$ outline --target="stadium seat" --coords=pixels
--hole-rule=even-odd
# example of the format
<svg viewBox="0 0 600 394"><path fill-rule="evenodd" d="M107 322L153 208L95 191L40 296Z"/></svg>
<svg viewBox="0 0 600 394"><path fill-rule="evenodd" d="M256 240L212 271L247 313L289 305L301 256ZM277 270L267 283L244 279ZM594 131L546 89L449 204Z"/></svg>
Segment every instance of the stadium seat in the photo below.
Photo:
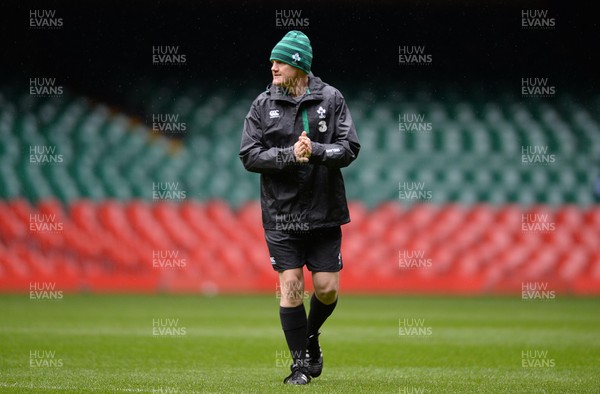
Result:
<svg viewBox="0 0 600 394"><path fill-rule="evenodd" d="M95 286L113 288L120 283L169 289L239 289L249 284L226 280L235 276L251 276L253 283L272 285L274 276L264 241L259 202L259 177L244 170L237 155L243 119L257 92L222 89L207 91L197 87L178 89L147 83L132 94L148 113L178 113L190 130L176 139L153 132L147 119L134 118L104 104L67 94L61 98L37 98L24 93L0 94L0 276L7 284L12 278L68 277L81 288ZM449 88L437 99L426 88L412 92L360 91L348 98L362 146L357 162L343 170L353 221L344 227L343 256L350 289L366 289L360 278L369 274L382 291L438 287L454 292L461 281L473 291L517 291L516 274L538 280L546 278L569 284L569 289L592 291L600 275L599 253L600 213L593 192L596 173L590 167L600 154L600 130L593 111L573 99L525 102L500 94L461 95ZM151 250L178 250L189 262L188 270L166 270L153 267ZM432 261L431 269L401 270L398 265L399 250L423 250ZM49 166L31 163L26 152L33 145L53 147L64 156L64 163ZM154 200L152 193L153 182L179 182L188 194L182 201ZM420 113L433 127L429 133L400 132L398 114ZM558 162L541 165L522 162L521 149L525 146L547 146ZM398 182L420 182L433 193L430 200L399 199ZM523 214L546 214L556 228L549 232L523 231ZM31 216L48 215L65 227L57 232L30 232Z"/></svg>

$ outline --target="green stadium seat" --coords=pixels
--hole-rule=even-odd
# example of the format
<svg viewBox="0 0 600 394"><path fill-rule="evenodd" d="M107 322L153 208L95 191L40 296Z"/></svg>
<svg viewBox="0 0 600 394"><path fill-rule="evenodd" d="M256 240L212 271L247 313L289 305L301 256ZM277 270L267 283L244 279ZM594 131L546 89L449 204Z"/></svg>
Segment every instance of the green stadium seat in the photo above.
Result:
<svg viewBox="0 0 600 394"><path fill-rule="evenodd" d="M369 202L370 207L398 197L397 185L399 181L429 182L434 193L433 203L486 201L496 204L512 202L593 203L594 157L600 157L600 129L589 105L583 105L571 96L551 101L528 101L502 92L491 97L479 90L473 95L458 93L450 87L437 89L434 96L430 86L402 92L386 86L380 92L351 89L345 94L356 122L362 148L358 162L344 170L349 197ZM209 91L194 86L182 90L146 83L130 96L144 105L148 113L175 113L188 124L189 132L182 135L182 143L176 148L164 138L152 133L148 125L139 125L127 115L110 111L107 106L67 95L58 99L33 98L11 90L0 92L0 158L2 197L24 195L34 201L43 196L54 196L65 202L80 198L150 199L152 181L168 179L183 182L194 199L224 199L235 205L258 196L257 179L243 169L237 155L244 116L256 95L256 91L235 92L223 89ZM53 145L65 156L64 166L30 169L24 153L33 145ZM546 146L558 157L555 165L526 165L520 161L521 146ZM424 121L433 123L431 133L401 132L398 127L398 114L424 114Z"/></svg>

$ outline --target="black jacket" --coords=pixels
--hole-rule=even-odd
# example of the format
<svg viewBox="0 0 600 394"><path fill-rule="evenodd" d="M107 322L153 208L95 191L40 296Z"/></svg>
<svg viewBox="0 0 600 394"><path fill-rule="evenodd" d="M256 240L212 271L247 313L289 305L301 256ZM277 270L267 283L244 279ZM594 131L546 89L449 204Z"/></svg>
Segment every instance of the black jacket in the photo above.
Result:
<svg viewBox="0 0 600 394"><path fill-rule="evenodd" d="M264 229L298 229L298 225L304 230L338 226L350 221L343 178L340 169L349 165L358 155L360 146L352 118L342 95L338 90L311 74L309 76L309 91L298 101L293 97L282 94L281 89L271 85L255 99L245 119L239 156L246 170L261 173L261 201L263 225ZM308 117L308 136L312 142L312 152L308 164L296 163L293 152L293 146L304 129L303 122L304 108Z"/></svg>

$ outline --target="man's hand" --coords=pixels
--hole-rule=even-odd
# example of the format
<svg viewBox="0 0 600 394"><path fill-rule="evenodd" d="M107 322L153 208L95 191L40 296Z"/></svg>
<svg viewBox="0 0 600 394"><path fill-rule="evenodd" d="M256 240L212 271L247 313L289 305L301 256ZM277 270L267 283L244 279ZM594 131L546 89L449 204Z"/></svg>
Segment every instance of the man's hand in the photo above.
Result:
<svg viewBox="0 0 600 394"><path fill-rule="evenodd" d="M306 131L303 131L300 137L299 136L299 141L302 143L305 148L305 157L308 158L311 156L312 150L312 146L311 141L308 137Z"/></svg>
<svg viewBox="0 0 600 394"><path fill-rule="evenodd" d="M307 163L312 152L312 147L311 142L306 133L306 131L303 131L297 142L294 145L294 154L297 162Z"/></svg>

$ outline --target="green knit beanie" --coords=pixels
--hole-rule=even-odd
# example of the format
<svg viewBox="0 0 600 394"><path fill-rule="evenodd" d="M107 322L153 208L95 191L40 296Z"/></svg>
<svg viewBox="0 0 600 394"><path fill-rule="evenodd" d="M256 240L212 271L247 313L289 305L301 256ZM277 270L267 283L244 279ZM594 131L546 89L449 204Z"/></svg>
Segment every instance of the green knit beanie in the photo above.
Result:
<svg viewBox="0 0 600 394"><path fill-rule="evenodd" d="M278 60L302 70L308 74L310 70L312 62L312 49L309 38L303 33L296 30L288 32L275 46L271 52L270 61Z"/></svg>

